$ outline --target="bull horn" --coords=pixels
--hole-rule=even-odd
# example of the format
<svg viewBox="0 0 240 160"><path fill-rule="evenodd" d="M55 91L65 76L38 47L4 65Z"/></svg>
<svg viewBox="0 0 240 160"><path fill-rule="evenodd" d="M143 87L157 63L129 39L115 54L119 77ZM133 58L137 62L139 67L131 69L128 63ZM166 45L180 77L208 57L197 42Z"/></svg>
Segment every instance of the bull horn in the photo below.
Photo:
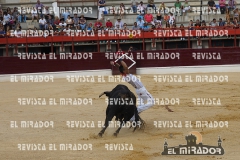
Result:
<svg viewBox="0 0 240 160"><path fill-rule="evenodd" d="M106 93L104 93L104 92L100 94L99 97L99 98Z"/></svg>

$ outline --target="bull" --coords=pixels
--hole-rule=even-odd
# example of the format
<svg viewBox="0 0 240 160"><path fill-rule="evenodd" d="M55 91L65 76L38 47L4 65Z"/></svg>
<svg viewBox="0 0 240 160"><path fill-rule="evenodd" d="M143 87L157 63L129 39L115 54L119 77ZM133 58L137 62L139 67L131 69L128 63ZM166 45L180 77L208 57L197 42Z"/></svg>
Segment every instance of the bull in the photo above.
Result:
<svg viewBox="0 0 240 160"><path fill-rule="evenodd" d="M127 86L123 85L118 85L111 91L106 91L99 95L99 99L104 93L108 98L108 105L106 111L106 116L105 123L103 128L98 134L101 138L104 133L106 129L109 125L109 121L111 121L115 115L115 120L120 121L120 127L115 131L114 136L117 136L123 125L124 124L128 121L135 115L135 121L131 123L135 123L133 132L135 131L137 127L142 128L143 128L144 124L144 121L140 118L136 105L136 96L129 90Z"/></svg>

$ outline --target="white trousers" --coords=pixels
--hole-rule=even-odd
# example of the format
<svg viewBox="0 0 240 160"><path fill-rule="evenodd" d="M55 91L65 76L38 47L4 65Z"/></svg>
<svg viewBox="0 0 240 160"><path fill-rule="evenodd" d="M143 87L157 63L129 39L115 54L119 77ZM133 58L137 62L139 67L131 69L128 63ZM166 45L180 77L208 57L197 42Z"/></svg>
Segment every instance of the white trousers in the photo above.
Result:
<svg viewBox="0 0 240 160"><path fill-rule="evenodd" d="M145 87L143 87L139 89L136 89L136 92L138 96L137 103L139 103L139 106L137 107L138 113L140 113L148 109L154 105L154 99L151 94L147 91ZM135 119L135 114L131 119L130 121L134 121Z"/></svg>
<svg viewBox="0 0 240 160"><path fill-rule="evenodd" d="M98 19L100 20L104 11L105 11L105 7L100 8L99 6L99 10Z"/></svg>

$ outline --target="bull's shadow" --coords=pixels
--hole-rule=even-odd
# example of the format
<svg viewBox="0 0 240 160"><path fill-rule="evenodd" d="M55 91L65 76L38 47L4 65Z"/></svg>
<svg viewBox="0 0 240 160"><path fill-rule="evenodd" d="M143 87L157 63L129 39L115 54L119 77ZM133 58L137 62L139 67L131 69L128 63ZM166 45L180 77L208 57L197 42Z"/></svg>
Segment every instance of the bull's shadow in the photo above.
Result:
<svg viewBox="0 0 240 160"><path fill-rule="evenodd" d="M106 129L109 125L109 123L113 118L115 115L116 119L114 120L120 121L120 127L115 131L114 136L117 136L123 125L128 121L135 115L135 121L132 122L132 124L135 123L133 132L135 131L138 126L140 129L144 129L144 121L140 118L136 105L136 96L129 90L127 86L123 85L118 85L111 91L106 91L99 95L99 99L104 93L108 98L108 105L106 111L106 116L105 123L103 128L98 134L101 138L104 133Z"/></svg>

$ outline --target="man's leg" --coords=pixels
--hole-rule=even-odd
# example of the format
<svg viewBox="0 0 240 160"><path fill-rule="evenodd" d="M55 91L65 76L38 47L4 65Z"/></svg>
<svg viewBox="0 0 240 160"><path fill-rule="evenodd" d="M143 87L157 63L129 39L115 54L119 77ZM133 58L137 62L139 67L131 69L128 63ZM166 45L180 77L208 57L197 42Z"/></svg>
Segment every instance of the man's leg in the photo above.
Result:
<svg viewBox="0 0 240 160"><path fill-rule="evenodd" d="M139 106L137 107L138 113L140 113L148 109L154 105L154 99L151 94L147 91L145 87L141 87L143 88L136 90L136 92L138 96L138 98ZM135 114L130 120L130 121L134 121L135 119ZM146 102L148 103L145 103Z"/></svg>
<svg viewBox="0 0 240 160"><path fill-rule="evenodd" d="M154 3L153 6L154 11L155 9L155 13L157 13L156 7Z"/></svg>
<svg viewBox="0 0 240 160"><path fill-rule="evenodd" d="M137 9L136 5L133 5L132 8L134 13L137 13Z"/></svg>
<svg viewBox="0 0 240 160"><path fill-rule="evenodd" d="M26 24L26 19L27 19L25 14L24 16L23 14L24 21Z"/></svg>
<svg viewBox="0 0 240 160"><path fill-rule="evenodd" d="M153 106L154 104L154 99L151 94L147 91L145 87L142 88L138 90L137 89L137 93L141 99L146 103L144 104L140 104L137 109L138 109L138 112L141 113L141 112L146 110Z"/></svg>
<svg viewBox="0 0 240 160"><path fill-rule="evenodd" d="M22 20L22 16L20 14L18 17L18 21L20 24Z"/></svg>

